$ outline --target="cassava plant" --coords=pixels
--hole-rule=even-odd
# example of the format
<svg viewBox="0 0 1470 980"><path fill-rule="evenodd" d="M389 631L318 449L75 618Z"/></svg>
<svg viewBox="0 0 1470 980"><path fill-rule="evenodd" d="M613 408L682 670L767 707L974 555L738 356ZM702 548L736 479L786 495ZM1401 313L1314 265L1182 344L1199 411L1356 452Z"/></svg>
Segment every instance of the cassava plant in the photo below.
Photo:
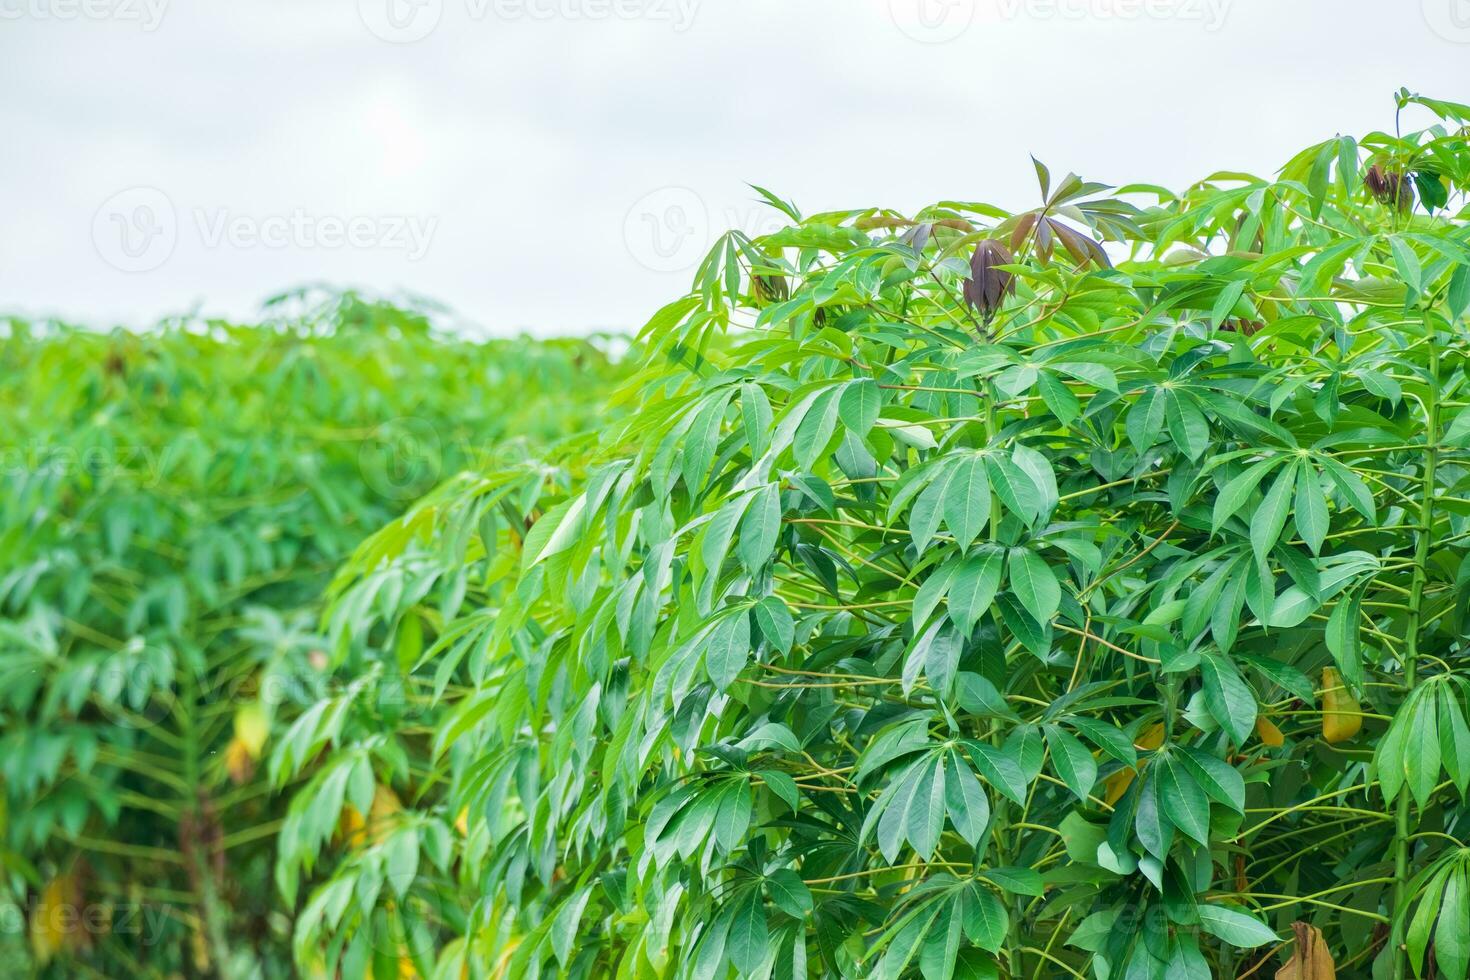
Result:
<svg viewBox="0 0 1470 980"><path fill-rule="evenodd" d="M425 976L1203 978L1465 977L1470 960L1469 655L1470 571L1470 231L1462 208L1470 178L1469 107L1398 93L1399 111L1438 117L1427 130L1332 138L1298 153L1273 180L1221 171L1177 193L1150 184L1111 188L1036 166L1041 202L1025 212L954 200L909 216L875 209L808 215L762 190L791 225L761 238L723 237L685 295L657 313L643 333L645 367L625 391L626 418L553 461L447 485L362 548L338 579L335 627L343 650L408 622L417 659L400 667L440 699L424 772L393 762L412 735L363 729L376 716L335 701L298 725L280 747L283 773L316 764L322 780L292 804L299 848L283 855L282 878L293 890L349 807L365 813L384 784L408 804L315 888L297 927L298 954L326 968L381 945L361 935L384 905L359 874L435 838L438 899L389 903L420 941L404 954ZM416 584L373 604L390 577Z"/></svg>

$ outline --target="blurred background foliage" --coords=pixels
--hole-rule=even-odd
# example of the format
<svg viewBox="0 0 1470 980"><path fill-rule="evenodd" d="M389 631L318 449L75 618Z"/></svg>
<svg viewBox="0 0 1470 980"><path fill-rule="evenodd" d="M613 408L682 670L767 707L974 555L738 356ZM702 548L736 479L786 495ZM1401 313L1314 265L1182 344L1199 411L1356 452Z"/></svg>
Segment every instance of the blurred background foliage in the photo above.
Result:
<svg viewBox="0 0 1470 980"><path fill-rule="evenodd" d="M311 287L271 299L258 326L183 318L143 332L95 332L55 322L0 321L0 676L0 841L6 921L0 931L0 962L54 976L289 976L291 908L278 900L271 870L285 799L269 790L262 760L272 740L307 707L329 699L361 663L344 665L318 630L318 600L335 567L360 540L461 468L508 465L598 420L606 393L622 373L613 339L468 341L435 331L433 309ZM416 695L410 686L376 688L383 711L402 713ZM411 629L396 630L394 656L413 657Z"/></svg>

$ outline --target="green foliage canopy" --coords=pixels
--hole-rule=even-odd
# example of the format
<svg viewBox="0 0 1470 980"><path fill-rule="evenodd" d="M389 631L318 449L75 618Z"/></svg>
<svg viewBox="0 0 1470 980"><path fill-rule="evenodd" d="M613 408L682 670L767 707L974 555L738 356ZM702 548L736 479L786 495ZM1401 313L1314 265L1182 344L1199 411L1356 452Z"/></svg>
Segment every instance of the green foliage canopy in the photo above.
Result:
<svg viewBox="0 0 1470 980"><path fill-rule="evenodd" d="M410 956L424 975L624 977L829 976L1205 978L1275 970L1264 962L1294 920L1310 922L1348 975L1422 976L1431 949L1441 976L1465 977L1470 923L1464 625L1470 598L1470 401L1467 384L1470 231L1459 208L1470 180L1469 107L1399 94L1400 109L1439 117L1423 132L1335 138L1303 150L1272 179L1220 172L1178 193L1146 184L1113 189L1036 166L1042 204L1021 214L978 202L947 201L910 217L876 209L808 215L762 191L791 225L754 241L732 232L709 255L690 294L659 311L644 332L648 364L628 389L626 419L543 466L504 470L442 489L360 550L338 581L338 611L395 568L415 583L385 615L334 618L339 642L355 649L386 623L444 614L417 665L441 697L429 779L390 765L395 735L363 747L376 716L344 702L300 723L276 759L287 774L329 748L313 790L293 803L297 848L282 850L282 879L293 889L310 868L345 793L366 807L376 780L420 801L407 821L443 849L436 892L407 883L393 913L419 928ZM297 921L298 956L319 963L381 947L374 884L392 880L387 861L337 864ZM474 602L444 583L467 568Z"/></svg>

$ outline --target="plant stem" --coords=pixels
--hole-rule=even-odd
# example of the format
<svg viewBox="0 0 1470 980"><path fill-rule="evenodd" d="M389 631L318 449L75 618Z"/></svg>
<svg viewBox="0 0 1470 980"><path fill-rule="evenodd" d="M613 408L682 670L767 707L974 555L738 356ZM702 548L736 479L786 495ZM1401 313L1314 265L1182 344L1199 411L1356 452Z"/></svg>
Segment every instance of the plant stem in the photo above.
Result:
<svg viewBox="0 0 1470 980"><path fill-rule="evenodd" d="M182 739L184 743L185 780L191 795L183 804L191 812L194 830L189 848L199 911L204 927L204 939L214 960L213 971L217 976L228 977L231 968L228 944L226 938L225 915L211 863L209 835L202 833L207 821L213 819L204 808L202 749L197 717L198 695L196 680L191 670L184 670L182 681L182 697L179 702Z"/></svg>
<svg viewBox="0 0 1470 980"><path fill-rule="evenodd" d="M1439 354L1437 346L1432 342L1428 345L1430 378L1426 394L1427 426L1424 471L1419 505L1418 528L1410 598L1405 633L1404 689L1408 693L1416 687L1421 613L1433 517L1434 492L1439 448ZM1407 917L1404 912L1408 897L1407 890L1409 875L1408 861L1411 838L1410 811L1410 794L1401 790L1397 806L1394 840L1394 884L1392 895L1390 946L1394 980L1405 980L1408 973L1406 938ZM1426 334L1431 333L1433 328L1427 315L1425 320Z"/></svg>

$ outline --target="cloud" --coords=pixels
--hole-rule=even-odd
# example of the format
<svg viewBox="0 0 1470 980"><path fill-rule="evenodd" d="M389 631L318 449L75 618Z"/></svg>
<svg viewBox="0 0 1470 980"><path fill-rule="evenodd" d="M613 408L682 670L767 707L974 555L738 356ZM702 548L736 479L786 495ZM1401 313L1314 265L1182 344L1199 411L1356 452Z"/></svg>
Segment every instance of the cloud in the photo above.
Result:
<svg viewBox="0 0 1470 980"><path fill-rule="evenodd" d="M745 182L764 184L810 211L880 204L909 209L946 197L1026 206L1035 194L1028 153L1099 180L1181 184L1222 166L1271 172L1301 143L1392 124L1390 92L1399 85L1460 99L1466 50L1413 11L1387 19L1367 0L874 0L273 0L248 4L168 4L152 31L119 13L131 0L110 0L119 16L65 21L44 15L48 0L3 0L8 97L0 103L8 160L1 196L0 292L9 308L91 321L140 323L193 305L244 318L268 294L309 279L431 294L493 332L633 328L686 285L693 268L676 266L728 225L759 228L766 219ZM197 208L273 228L300 210L318 225L414 218L435 231L419 258L364 235L365 247L323 247L322 236L294 233L272 248L246 236L201 237L190 217ZM98 212L107 200L142 201L135 188L161 190L180 214L176 246L156 269L124 273L98 248L93 229L139 227ZM373 34L394 23L362 4L395 3L438 18L421 40L398 44Z"/></svg>

